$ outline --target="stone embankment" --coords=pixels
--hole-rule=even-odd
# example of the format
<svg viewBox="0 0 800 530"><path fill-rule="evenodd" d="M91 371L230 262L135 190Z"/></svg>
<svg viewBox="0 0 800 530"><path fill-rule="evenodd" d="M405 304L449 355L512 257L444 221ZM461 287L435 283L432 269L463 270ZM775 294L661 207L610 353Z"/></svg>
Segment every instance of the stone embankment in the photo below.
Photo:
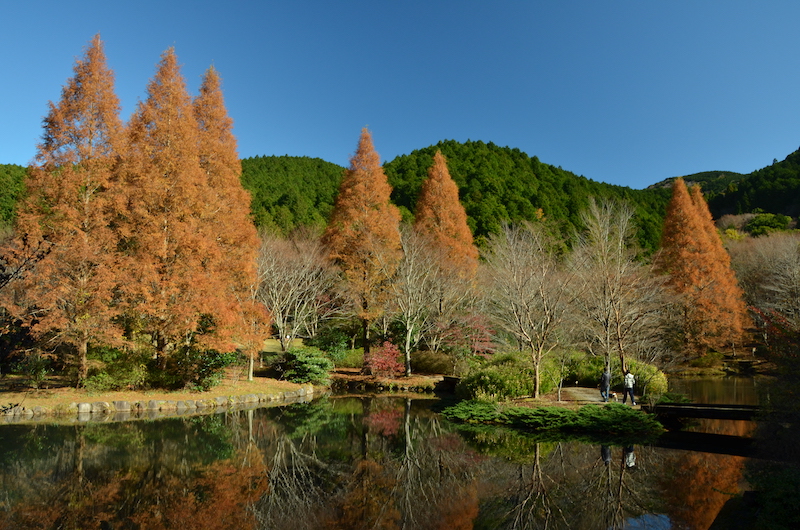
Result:
<svg viewBox="0 0 800 530"><path fill-rule="evenodd" d="M27 407L19 405L2 407L2 423L55 423L68 424L75 423L123 421L220 413L233 410L244 410L310 401L315 393L312 385L304 385L295 390L282 392L275 394L250 394L234 396L224 396L195 400L145 400L132 402L124 401L107 401L72 403L68 405L49 408L39 406Z"/></svg>

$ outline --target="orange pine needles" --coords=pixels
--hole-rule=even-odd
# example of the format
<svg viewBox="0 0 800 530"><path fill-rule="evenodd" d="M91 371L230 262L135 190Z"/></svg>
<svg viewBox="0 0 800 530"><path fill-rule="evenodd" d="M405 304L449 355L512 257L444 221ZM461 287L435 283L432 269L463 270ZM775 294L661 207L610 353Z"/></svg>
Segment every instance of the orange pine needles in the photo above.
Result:
<svg viewBox="0 0 800 530"><path fill-rule="evenodd" d="M473 235L467 223L467 216L464 208L459 199L458 189L447 168L446 160L440 151L436 151L433 163L428 172L428 178L423 182L416 208L415 229L429 239L433 247L441 250L444 257L445 267L454 271L463 278L473 278L477 269L479 253L473 242Z"/></svg>
<svg viewBox="0 0 800 530"><path fill-rule="evenodd" d="M683 179L676 179L673 188L673 195L667 210L661 244L662 250L657 260L658 268L669 275L669 283L676 292L683 296L684 318L683 341L687 348L701 354L710 348L717 349L732 347L739 343L748 318L741 289L730 266L730 258L723 247L700 189L696 187L689 193Z"/></svg>
<svg viewBox="0 0 800 530"><path fill-rule="evenodd" d="M397 207L390 203L391 188L381 165L379 156L374 148L370 132L365 127L361 134L357 150L351 159L351 165L344 175L329 223L323 237L323 242L329 250L329 256L341 269L348 283L348 288L364 328L364 348L368 350L368 323L382 313L381 305L386 283L393 275L401 256L401 248L399 226L401 216Z"/></svg>

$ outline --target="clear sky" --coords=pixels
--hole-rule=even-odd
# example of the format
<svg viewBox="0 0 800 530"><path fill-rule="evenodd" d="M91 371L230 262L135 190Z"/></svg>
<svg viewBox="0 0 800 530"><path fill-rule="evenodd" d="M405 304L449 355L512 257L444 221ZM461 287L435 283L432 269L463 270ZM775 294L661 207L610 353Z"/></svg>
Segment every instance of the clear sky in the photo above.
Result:
<svg viewBox="0 0 800 530"><path fill-rule="evenodd" d="M641 188L666 178L713 169L747 173L782 159L800 146L800 1L702 0L534 0L270 1L204 0L72 1L0 0L0 47L3 75L0 84L0 163L28 164L34 155L48 101L58 101L62 87L94 33L101 34L126 121L141 99L163 51L174 45L190 90L195 94L202 74L212 63L223 78L227 108L234 121L240 156L287 155L317 157L346 166L364 126L371 128L376 148L384 161L443 140L480 140L517 148L546 162L598 181Z"/></svg>

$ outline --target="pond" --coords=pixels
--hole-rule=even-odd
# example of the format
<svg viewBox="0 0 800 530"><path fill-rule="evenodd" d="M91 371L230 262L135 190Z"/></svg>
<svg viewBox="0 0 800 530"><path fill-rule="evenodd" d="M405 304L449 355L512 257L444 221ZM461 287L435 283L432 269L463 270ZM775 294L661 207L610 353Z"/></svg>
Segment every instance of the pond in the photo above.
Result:
<svg viewBox="0 0 800 530"><path fill-rule="evenodd" d="M629 528L634 529L709 528L725 502L742 488L744 458L643 446L606 447L578 442L541 442L507 431L483 429L466 430L435 413L442 403L433 398L331 397L309 403L201 416L144 421L74 425L8 425L0 427L0 528L258 528L268 529L373 528L442 529L555 528Z"/></svg>

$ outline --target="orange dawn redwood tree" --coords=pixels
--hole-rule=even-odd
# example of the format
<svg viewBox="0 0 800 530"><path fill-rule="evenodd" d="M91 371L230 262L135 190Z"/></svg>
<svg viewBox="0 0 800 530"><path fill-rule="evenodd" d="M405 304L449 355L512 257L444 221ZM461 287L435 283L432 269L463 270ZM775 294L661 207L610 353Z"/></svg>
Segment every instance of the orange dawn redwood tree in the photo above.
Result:
<svg viewBox="0 0 800 530"><path fill-rule="evenodd" d="M357 149L342 180L329 223L323 237L323 241L329 251L329 258L342 269L348 292L355 303L357 316L362 323L365 354L369 352L369 327L371 322L381 315L386 285L393 275L402 254L399 227L401 216L398 208L390 203L391 188L380 162L379 156L374 148L370 132L365 127L361 133Z"/></svg>
<svg viewBox="0 0 800 530"><path fill-rule="evenodd" d="M441 250L445 260L444 267L454 272L463 279L473 278L477 269L479 252L473 241L473 236L467 222L467 216L464 208L459 199L458 189L448 170L446 160L438 149L434 156L433 163L428 172L428 177L423 183L417 203L415 215L415 230L431 242L432 246Z"/></svg>
<svg viewBox="0 0 800 530"><path fill-rule="evenodd" d="M668 206L662 235L661 252L657 259L657 268L669 275L668 283L683 299L683 322L682 339L687 349L702 354L710 348L717 349L735 346L741 339L747 317L741 291L730 265L730 258L722 244L705 201L699 188L694 189L690 194L683 180L679 178L674 181L672 198Z"/></svg>
<svg viewBox="0 0 800 530"><path fill-rule="evenodd" d="M212 81L206 78L204 93L194 103L187 92L174 50L170 49L163 54L156 73L148 85L146 100L140 103L128 126L129 149L123 173L125 188L117 224L125 253L126 275L130 280L122 286L128 309L144 331L150 336L163 366L169 353L177 347L197 343L211 347L228 347L235 306L231 301L230 274L219 273L226 267L234 268L242 266L241 260L228 264L227 252L239 236L230 236L230 232L242 227L242 223L229 227L220 224L236 217L227 201L224 188L216 189L220 182L229 182L236 168L231 160L231 139L224 134L212 140L219 127L226 128L222 111L209 104ZM198 112L203 119L203 129L198 123ZM214 124L215 116L221 123Z"/></svg>
<svg viewBox="0 0 800 530"><path fill-rule="evenodd" d="M37 320L33 330L39 336L45 335L56 343L69 344L75 349L78 385L87 378L87 353L90 342L101 341L112 344L121 334L111 322L112 313L109 304L117 280L115 258L116 240L109 226L109 199L115 186L113 175L124 145L123 125L119 117L120 105L114 90L114 74L107 66L102 42L97 34L86 48L84 57L76 62L73 75L62 89L61 100L56 104L50 103L41 142L26 183L28 196L19 209L16 231L19 237L49 241L51 249L21 285L16 294L18 302L22 300L23 310Z"/></svg>
<svg viewBox="0 0 800 530"><path fill-rule="evenodd" d="M234 341L250 356L248 376L252 381L254 357L260 349L264 339L269 335L270 318L256 298L258 287L256 264L260 243L255 226L250 218L251 196L240 183L241 163L238 155L236 139L232 132L233 123L225 107L220 75L212 66L203 78L198 97L194 101L194 112L199 128L199 158L201 167L206 175L209 197L204 214L204 228L208 233L208 237L216 241L218 247L213 254L217 259L211 262L210 272L226 281L228 302L231 308L226 316L234 319L230 322L218 322L218 325L232 325Z"/></svg>

